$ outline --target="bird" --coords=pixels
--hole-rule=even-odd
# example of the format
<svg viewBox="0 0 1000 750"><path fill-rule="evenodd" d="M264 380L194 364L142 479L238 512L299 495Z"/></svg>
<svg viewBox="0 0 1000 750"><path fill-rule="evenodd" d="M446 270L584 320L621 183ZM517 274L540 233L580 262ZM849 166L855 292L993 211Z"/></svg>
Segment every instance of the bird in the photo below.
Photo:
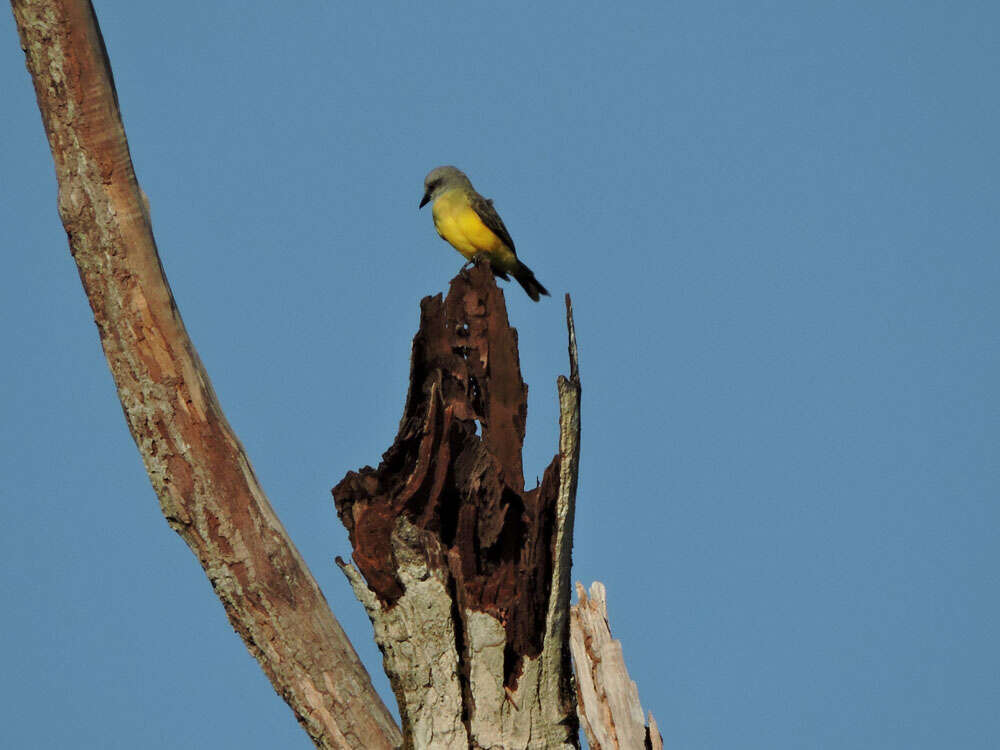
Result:
<svg viewBox="0 0 1000 750"><path fill-rule="evenodd" d="M487 258L495 276L508 281L511 274L533 301L539 301L541 295L549 295L548 291L535 277L534 273L518 259L513 240L493 205L493 201L484 197L478 193L465 173L453 166L439 166L429 172L424 181L425 192L417 208L421 208L433 200L432 211L433 221L438 234L468 260L474 262L481 256Z"/></svg>

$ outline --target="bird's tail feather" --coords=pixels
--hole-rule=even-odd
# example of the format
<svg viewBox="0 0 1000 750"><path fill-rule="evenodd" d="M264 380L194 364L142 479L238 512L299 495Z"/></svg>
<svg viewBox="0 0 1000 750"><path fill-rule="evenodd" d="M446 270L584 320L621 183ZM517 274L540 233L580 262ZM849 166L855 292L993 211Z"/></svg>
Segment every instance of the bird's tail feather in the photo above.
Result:
<svg viewBox="0 0 1000 750"><path fill-rule="evenodd" d="M550 295L547 290L535 277L533 273L527 266L519 261L517 267L510 272L532 300L539 301L541 295Z"/></svg>

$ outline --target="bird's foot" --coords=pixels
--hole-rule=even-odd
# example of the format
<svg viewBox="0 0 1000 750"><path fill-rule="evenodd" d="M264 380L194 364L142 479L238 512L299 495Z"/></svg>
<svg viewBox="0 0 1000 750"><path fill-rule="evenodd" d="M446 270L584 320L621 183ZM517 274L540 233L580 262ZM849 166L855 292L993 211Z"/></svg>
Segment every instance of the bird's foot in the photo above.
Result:
<svg viewBox="0 0 1000 750"><path fill-rule="evenodd" d="M490 260L486 252L478 252L465 262L460 270L464 272L473 266L477 266L484 262L488 262Z"/></svg>

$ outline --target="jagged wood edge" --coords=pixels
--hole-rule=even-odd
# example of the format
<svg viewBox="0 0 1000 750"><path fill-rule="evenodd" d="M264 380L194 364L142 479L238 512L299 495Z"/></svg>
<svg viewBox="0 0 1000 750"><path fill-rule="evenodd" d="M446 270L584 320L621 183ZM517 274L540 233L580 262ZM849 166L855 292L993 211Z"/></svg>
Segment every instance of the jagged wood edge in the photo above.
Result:
<svg viewBox="0 0 1000 750"><path fill-rule="evenodd" d="M556 503L556 528L554 538L554 558L544 645L542 656L543 673L550 678L543 681L552 691L542 705L552 707L563 714L568 708L560 705L560 695L573 694L572 685L559 685L560 674L572 681L572 670L569 661L569 625L567 621L570 611L570 582L576 495L579 470L581 423L580 416L581 394L575 326L570 295L566 293L565 298L570 376L559 376L557 381L560 409L560 467L559 492Z"/></svg>
<svg viewBox="0 0 1000 750"><path fill-rule="evenodd" d="M578 603L571 607L571 633L570 640L576 679L579 716L591 750L630 750L634 748L663 749L662 738L652 714L645 720L636 685L626 670L621 642L612 638L607 613L606 591L603 583L595 582L591 586L589 598L581 583L576 584Z"/></svg>
<svg viewBox="0 0 1000 750"><path fill-rule="evenodd" d="M453 605L453 593L438 576L442 569L431 566L416 552L418 529L401 517L392 535L397 567L405 592L392 608L384 607L355 566L337 557L337 562L373 624L375 640L383 654L385 669L405 716L403 730L405 748L467 748L470 738L499 742L498 747L514 746L525 734L517 694L508 693L494 676L503 672L503 628L485 613L464 612L464 620L471 642L464 645L471 668L468 685L459 674L454 618L441 617L441 608ZM554 560L546 618L544 648L539 658L527 666L516 693L522 693L533 679L539 681L538 701L545 725L562 725L575 711L568 637L572 538L580 452L580 385L576 339L571 300L567 293L566 306L570 376L559 376L557 383L560 407L560 478L553 548ZM431 676L421 683L403 681L399 676L411 674L415 659L409 645L419 640L439 646ZM527 747L577 747L575 735L567 741L564 730L553 737L527 737ZM490 707L462 720L463 691L471 691L475 706ZM429 402L431 411L441 398L434 385ZM426 661L425 653L415 661ZM431 627L435 636L427 638Z"/></svg>

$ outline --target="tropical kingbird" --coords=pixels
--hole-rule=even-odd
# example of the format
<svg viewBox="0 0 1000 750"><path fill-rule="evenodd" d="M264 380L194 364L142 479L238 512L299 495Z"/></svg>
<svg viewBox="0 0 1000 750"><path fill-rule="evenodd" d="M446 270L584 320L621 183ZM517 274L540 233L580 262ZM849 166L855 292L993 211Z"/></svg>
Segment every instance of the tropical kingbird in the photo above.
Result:
<svg viewBox="0 0 1000 750"><path fill-rule="evenodd" d="M532 271L517 258L513 241L490 199L486 199L475 190L467 176L454 166L441 166L432 170L424 179L425 191L419 207L433 201L432 210L434 225L439 235L470 261L481 255L489 260L494 275L509 281L508 273L514 277L532 300L538 301L541 294L550 294L537 280Z"/></svg>

